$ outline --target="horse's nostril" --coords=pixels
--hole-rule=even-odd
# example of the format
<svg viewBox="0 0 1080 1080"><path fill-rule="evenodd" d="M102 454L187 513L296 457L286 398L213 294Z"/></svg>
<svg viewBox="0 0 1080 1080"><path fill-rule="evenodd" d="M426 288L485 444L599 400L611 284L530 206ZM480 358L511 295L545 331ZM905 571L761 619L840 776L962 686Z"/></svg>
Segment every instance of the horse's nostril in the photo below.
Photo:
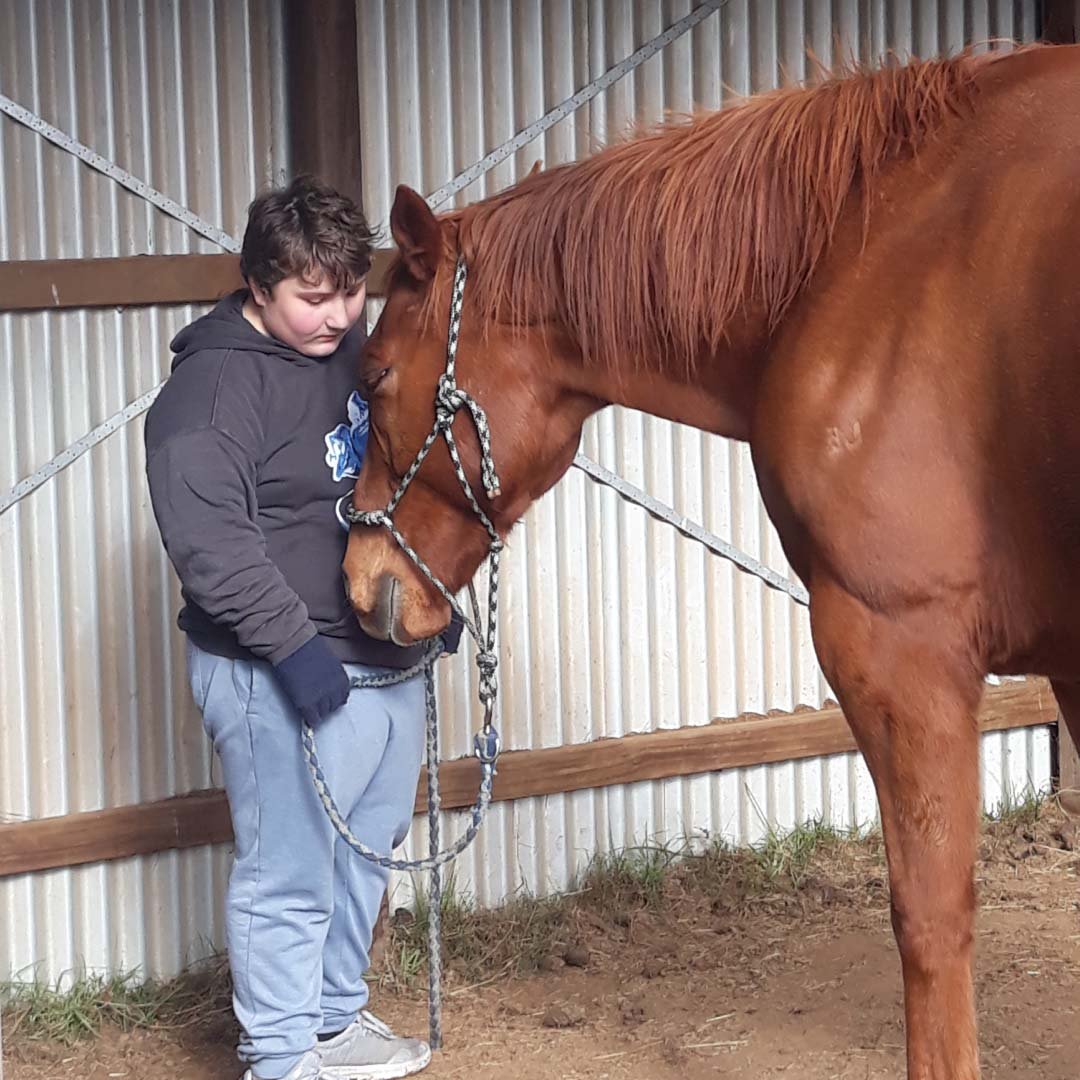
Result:
<svg viewBox="0 0 1080 1080"><path fill-rule="evenodd" d="M395 596L397 583L391 575L384 574L374 583L373 592L369 591L367 595L368 601L362 607L353 604L361 627L369 636L379 640L392 640L392 631L394 618Z"/></svg>

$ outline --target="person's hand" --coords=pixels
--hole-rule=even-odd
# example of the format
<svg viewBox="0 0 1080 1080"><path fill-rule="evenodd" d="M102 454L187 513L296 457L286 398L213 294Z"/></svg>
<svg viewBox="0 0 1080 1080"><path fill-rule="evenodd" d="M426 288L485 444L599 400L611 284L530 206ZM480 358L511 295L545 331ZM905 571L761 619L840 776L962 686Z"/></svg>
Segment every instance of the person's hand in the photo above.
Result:
<svg viewBox="0 0 1080 1080"><path fill-rule="evenodd" d="M342 664L317 634L272 668L281 687L304 721L313 726L343 706L349 698L350 680Z"/></svg>
<svg viewBox="0 0 1080 1080"><path fill-rule="evenodd" d="M440 635L443 641L444 647L443 654L452 655L458 651L463 628L463 621L456 611L452 611L451 620L448 626Z"/></svg>

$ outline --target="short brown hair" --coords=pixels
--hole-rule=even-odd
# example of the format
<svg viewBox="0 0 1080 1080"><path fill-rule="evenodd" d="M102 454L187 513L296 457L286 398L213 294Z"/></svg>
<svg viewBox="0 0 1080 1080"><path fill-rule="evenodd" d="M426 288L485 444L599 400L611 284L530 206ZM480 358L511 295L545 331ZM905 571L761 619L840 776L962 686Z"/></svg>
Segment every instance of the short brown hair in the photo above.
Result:
<svg viewBox="0 0 1080 1080"><path fill-rule="evenodd" d="M338 289L353 290L370 270L371 252L377 237L361 211L352 200L310 176L296 177L287 187L271 189L261 194L251 203L240 258L240 270L246 281L269 292L279 282L291 274L309 275L313 272L323 271Z"/></svg>

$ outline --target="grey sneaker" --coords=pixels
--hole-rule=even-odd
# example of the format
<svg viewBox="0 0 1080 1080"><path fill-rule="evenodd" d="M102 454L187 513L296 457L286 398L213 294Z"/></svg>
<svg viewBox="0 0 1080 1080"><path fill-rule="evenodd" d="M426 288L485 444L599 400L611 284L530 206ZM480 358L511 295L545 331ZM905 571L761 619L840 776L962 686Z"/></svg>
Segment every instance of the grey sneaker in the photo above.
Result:
<svg viewBox="0 0 1080 1080"><path fill-rule="evenodd" d="M425 1042L415 1039L398 1037L369 1011L362 1010L351 1025L332 1039L320 1043L316 1051L321 1059L321 1080L394 1080L411 1075L425 1068L431 1060L431 1050Z"/></svg>
<svg viewBox="0 0 1080 1080"><path fill-rule="evenodd" d="M321 1080L322 1074L320 1070L320 1058L315 1049L307 1052L282 1080ZM259 1080L258 1076L249 1068L240 1080Z"/></svg>

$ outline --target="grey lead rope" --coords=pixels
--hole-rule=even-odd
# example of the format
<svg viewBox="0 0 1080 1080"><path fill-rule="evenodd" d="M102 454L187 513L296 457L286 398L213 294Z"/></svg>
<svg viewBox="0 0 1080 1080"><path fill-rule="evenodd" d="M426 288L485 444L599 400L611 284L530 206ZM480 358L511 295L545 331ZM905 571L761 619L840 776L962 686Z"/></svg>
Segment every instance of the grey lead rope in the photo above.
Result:
<svg viewBox="0 0 1080 1080"><path fill-rule="evenodd" d="M334 800L318 757L314 733L307 721L302 724L302 745L305 758L317 793L335 829L348 846L364 858L384 868L402 871L434 870L455 858L476 836L491 798L496 761L481 757L481 778L477 800L471 809L471 822L462 836L444 850L435 849L428 857L416 860L399 860L373 850L356 837ZM350 682L351 689L382 688L400 684L423 673L425 679L427 744L429 763L433 752L437 752L438 729L437 708L434 685L434 663L442 651L441 638L416 665L402 671L374 676L355 677ZM438 818L439 800L437 774L428 768L428 807L429 823Z"/></svg>
<svg viewBox="0 0 1080 1080"><path fill-rule="evenodd" d="M443 1043L441 1024L441 920L442 888L441 865L437 863L430 869L428 903L428 984L429 1044L433 1050L441 1049ZM429 858L438 858L440 843L439 737L437 721L428 725L427 744ZM428 714L437 717L433 672L433 665L428 665L425 690ZM483 813L482 808L474 819L477 830L480 825ZM472 839L466 830L467 843ZM490 780L486 796L490 797Z"/></svg>
<svg viewBox="0 0 1080 1080"><path fill-rule="evenodd" d="M429 975L428 999L429 1011L429 1043L434 1050L442 1047L441 1014L441 912L442 894L441 865L455 857L475 837L491 797L494 762L481 762L482 777L478 799L472 810L472 820L466 832L447 850L440 852L440 828L439 749L436 694L434 680L434 664L443 647L440 640L414 667L385 675L354 677L350 682L351 689L380 688L399 684L415 677L422 672L425 680L428 827L429 831L429 856L412 862L396 860L373 851L356 838L335 804L318 761L313 731L308 723L303 724L302 740L305 757L317 791L335 829L350 847L365 858L389 869L430 869L428 925Z"/></svg>

